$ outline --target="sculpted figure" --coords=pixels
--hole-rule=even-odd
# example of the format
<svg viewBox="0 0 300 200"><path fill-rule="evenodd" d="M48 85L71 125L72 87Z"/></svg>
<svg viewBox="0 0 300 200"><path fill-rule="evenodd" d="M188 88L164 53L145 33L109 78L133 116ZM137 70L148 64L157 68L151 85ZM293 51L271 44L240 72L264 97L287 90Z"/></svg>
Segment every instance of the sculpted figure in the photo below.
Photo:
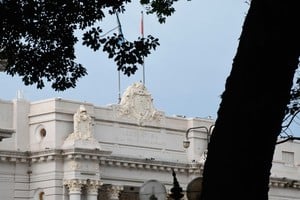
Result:
<svg viewBox="0 0 300 200"><path fill-rule="evenodd" d="M90 116L88 114L84 106L82 105L80 105L80 107L74 115L74 133L77 137L81 139L85 139L92 138L92 120Z"/></svg>
<svg viewBox="0 0 300 200"><path fill-rule="evenodd" d="M98 141L94 138L93 129L93 119L87 112L86 108L82 105L80 105L80 106L76 112L73 116L73 121L74 125L73 126L74 129L72 133L68 135L64 142L62 146L63 149L75 148L90 149L100 149L100 145Z"/></svg>

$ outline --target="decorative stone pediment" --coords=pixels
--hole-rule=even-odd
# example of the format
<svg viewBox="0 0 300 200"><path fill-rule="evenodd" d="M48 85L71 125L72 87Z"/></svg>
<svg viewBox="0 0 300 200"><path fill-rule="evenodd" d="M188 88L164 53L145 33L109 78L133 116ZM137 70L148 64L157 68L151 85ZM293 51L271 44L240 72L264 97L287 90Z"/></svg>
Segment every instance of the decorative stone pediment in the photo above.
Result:
<svg viewBox="0 0 300 200"><path fill-rule="evenodd" d="M117 116L117 117L121 118L125 118L133 120L137 120L138 124L141 125L145 122L148 121L161 121L164 115L164 113L159 111L154 108L153 101L151 95L147 90L145 86L141 83L134 83L134 84L128 87L122 96L120 104L116 106Z"/></svg>
<svg viewBox="0 0 300 200"><path fill-rule="evenodd" d="M93 121L91 117L87 112L86 108L82 105L81 104L79 108L77 111L74 115L73 118L74 128L74 132L68 135L68 136L65 140L63 146L63 148L71 148L69 147L77 148L98 149L100 149L100 146L98 142L94 137L93 132Z"/></svg>

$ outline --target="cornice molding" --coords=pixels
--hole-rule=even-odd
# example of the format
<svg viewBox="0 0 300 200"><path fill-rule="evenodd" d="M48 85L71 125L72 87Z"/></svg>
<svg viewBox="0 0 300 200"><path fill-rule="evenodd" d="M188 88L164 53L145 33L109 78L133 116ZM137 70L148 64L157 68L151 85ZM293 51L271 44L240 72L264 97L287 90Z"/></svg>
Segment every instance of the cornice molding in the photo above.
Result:
<svg viewBox="0 0 300 200"><path fill-rule="evenodd" d="M187 174L195 174L202 175L203 165L200 163L190 163L192 164L174 162L160 161L152 159L128 158L129 157L112 156L110 151L104 151L97 149L93 150L87 149L74 148L76 149L69 149L63 150L57 149L53 150L51 149L42 151L30 152L8 151L0 150L0 162L27 163L49 162L55 160L61 159L72 160L89 160L98 161L100 166L105 167L116 167L132 169L140 170L144 170L166 172L171 172L173 168L173 170L178 173ZM270 177L269 187L286 188L292 188L300 190L300 180L289 179L284 177L282 178Z"/></svg>
<svg viewBox="0 0 300 200"><path fill-rule="evenodd" d="M70 149L64 150L56 149L54 150L50 149L48 150L32 152L4 151L0 151L0 162L28 162L32 163L43 162L51 161L61 159L76 159L95 160L99 160L99 161L105 157L111 154L111 152L107 151L94 150L82 149Z"/></svg>
<svg viewBox="0 0 300 200"><path fill-rule="evenodd" d="M279 178L271 177L270 180L269 185L270 187L285 188L292 188L300 190L300 180L288 179L284 177L285 178Z"/></svg>
<svg viewBox="0 0 300 200"><path fill-rule="evenodd" d="M13 129L8 129L0 128L0 141L2 141L2 139L9 138L11 137L14 132L15 134L15 130Z"/></svg>
<svg viewBox="0 0 300 200"><path fill-rule="evenodd" d="M91 160L99 162L100 166L107 167L122 167L135 169L140 170L147 170L167 172L171 172L173 168L175 172L181 173L196 174L200 174L202 170L201 164L197 163L189 164L183 163L179 163L163 161L159 161L152 159L144 159L132 158L116 156L111 156L111 151L103 151L98 149L94 150L75 148L77 149L58 150L60 149L53 150L49 150L33 152L27 152L5 151L0 151L0 162L20 162L27 163L49 162L55 160L60 160L64 159L69 160Z"/></svg>
<svg viewBox="0 0 300 200"><path fill-rule="evenodd" d="M27 152L8 151L2 151L1 149L0 154L0 162L19 162L24 163L29 162L29 153Z"/></svg>
<svg viewBox="0 0 300 200"><path fill-rule="evenodd" d="M162 161L159 161L147 159L139 159L131 158L117 157L111 156L100 161L100 166L111 167L115 167L130 168L140 170L150 170L154 171L171 172L173 168L173 170L178 173L200 174L201 172L201 168L200 164L194 164L178 163Z"/></svg>

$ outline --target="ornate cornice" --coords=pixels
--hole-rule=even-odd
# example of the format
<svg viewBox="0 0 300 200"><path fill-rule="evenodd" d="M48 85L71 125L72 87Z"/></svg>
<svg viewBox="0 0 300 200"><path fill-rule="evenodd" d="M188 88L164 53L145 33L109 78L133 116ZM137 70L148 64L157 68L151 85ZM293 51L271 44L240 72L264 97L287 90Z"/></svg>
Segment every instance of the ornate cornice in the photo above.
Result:
<svg viewBox="0 0 300 200"><path fill-rule="evenodd" d="M201 173L201 164L197 163L189 164L183 163L179 163L163 161L159 161L152 159L145 159L131 158L112 156L110 151L93 150L85 149L79 149L75 149L59 150L49 150L34 152L27 152L5 151L0 151L0 162L27 162L34 163L43 162L47 162L60 159L73 160L93 160L99 162L100 166L115 167L131 168L139 170L145 170L162 171L171 172L172 169L176 172L180 173L199 174Z"/></svg>
<svg viewBox="0 0 300 200"><path fill-rule="evenodd" d="M52 149L42 151L32 152L6 151L0 150L0 162L28 163L47 162L59 159L76 160L93 160L99 162L100 166L105 167L116 167L129 168L139 170L145 170L167 172L171 172L173 168L173 170L178 173L187 174L201 174L203 168L202 164L198 163L187 164L185 163L179 163L163 161L158 161L153 159L149 159L129 158L117 156L112 156L110 151L93 150L87 149L83 149L75 148L77 149L55 150L50 150ZM292 179L284 178L271 177L270 179L269 186L271 187L300 189L300 180L296 180Z"/></svg>
<svg viewBox="0 0 300 200"><path fill-rule="evenodd" d="M8 151L2 151L1 149L0 154L0 162L18 162L25 163L29 161L29 157L28 159L29 154L28 152L24 152Z"/></svg>
<svg viewBox="0 0 300 200"><path fill-rule="evenodd" d="M134 159L130 158L118 157L111 156L100 161L100 166L130 168L139 170L143 170L162 171L171 172L173 168L174 172L183 173L187 173L200 174L201 171L200 164L192 164L178 163L162 161L158 161L149 159Z"/></svg>
<svg viewBox="0 0 300 200"><path fill-rule="evenodd" d="M47 150L34 152L32 152L4 151L0 151L0 162L32 162L30 163L45 162L60 159L76 159L95 160L99 160L99 161L110 154L112 152L106 151L94 150L80 149L76 149L58 150L60 149L52 150L51 149Z"/></svg>
<svg viewBox="0 0 300 200"><path fill-rule="evenodd" d="M272 187L285 188L289 188L300 189L300 181L298 180L288 179L284 177L285 178L277 178L271 177L270 179L269 186Z"/></svg>

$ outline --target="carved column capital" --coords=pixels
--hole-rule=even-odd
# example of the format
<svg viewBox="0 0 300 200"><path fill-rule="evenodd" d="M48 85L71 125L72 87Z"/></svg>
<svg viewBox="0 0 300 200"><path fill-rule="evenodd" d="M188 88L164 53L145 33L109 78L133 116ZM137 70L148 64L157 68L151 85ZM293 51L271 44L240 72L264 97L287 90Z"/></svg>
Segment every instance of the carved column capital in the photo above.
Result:
<svg viewBox="0 0 300 200"><path fill-rule="evenodd" d="M81 193L81 189L84 184L85 183L81 180L77 179L73 179L69 180L65 180L64 182L64 185L68 188L70 193Z"/></svg>
<svg viewBox="0 0 300 200"><path fill-rule="evenodd" d="M118 200L119 198L120 192L124 189L123 186L113 185L105 185L100 188L100 194L99 194L101 198L99 199L101 199Z"/></svg>
<svg viewBox="0 0 300 200"><path fill-rule="evenodd" d="M120 192L123 191L124 187L123 189L123 186L113 185L110 187L110 199L113 200L118 200L119 198Z"/></svg>
<svg viewBox="0 0 300 200"><path fill-rule="evenodd" d="M90 193L98 193L98 190L103 183L101 181L97 180L88 180L86 185L87 187L87 192Z"/></svg>

